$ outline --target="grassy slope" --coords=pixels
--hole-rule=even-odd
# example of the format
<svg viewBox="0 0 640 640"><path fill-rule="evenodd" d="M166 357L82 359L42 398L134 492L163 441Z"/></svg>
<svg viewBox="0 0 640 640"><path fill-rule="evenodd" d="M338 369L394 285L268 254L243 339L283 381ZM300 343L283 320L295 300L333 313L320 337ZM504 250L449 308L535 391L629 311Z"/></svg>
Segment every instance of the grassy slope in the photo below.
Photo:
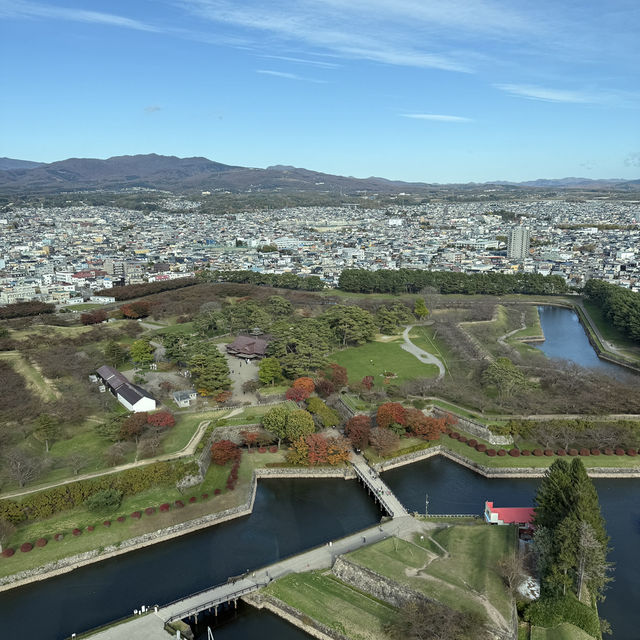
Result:
<svg viewBox="0 0 640 640"><path fill-rule="evenodd" d="M369 375L373 376L375 386L383 386L384 372L391 371L397 376L391 380L395 385L419 377L437 377L438 370L436 366L421 363L418 359L401 348L402 341L398 339L388 342L373 342L357 347L352 347L335 352L330 357L331 361L347 368L349 380L359 381L364 377Z"/></svg>
<svg viewBox="0 0 640 640"><path fill-rule="evenodd" d="M78 507L58 514L45 520L21 524L10 540L8 546L16 548L16 554L10 558L0 558L0 577L38 566L71 555L117 543L136 536L208 514L237 506L246 500L253 470L270 462L283 461L284 451L273 453L244 455L241 462L238 483L234 491L228 491L225 487L230 465L222 467L211 464L203 483L181 494L173 487L155 487L139 494L125 498L116 512L105 514L94 514L84 507ZM143 514L140 520L130 519L130 513L167 502L172 503L180 498L187 505L182 509L173 508L169 513L157 512L149 517ZM17 550L21 543L27 541L34 543L40 536L50 539L44 548L34 548L30 553L23 553ZM63 541L56 541L51 538L58 532L66 533ZM70 533L76 527L83 530L83 534L76 538ZM115 521L120 514L128 517L124 523ZM199 499L195 504L188 504L188 500L192 495ZM102 524L104 520L112 520L111 527L106 527ZM96 527L92 533L85 530L88 524ZM200 495L208 492L209 498L202 502ZM213 495L215 489L221 489L221 495Z"/></svg>
<svg viewBox="0 0 640 640"><path fill-rule="evenodd" d="M547 628L533 627L531 631L531 640L593 640L591 635L569 623L564 623L551 628Z"/></svg>
<svg viewBox="0 0 640 640"><path fill-rule="evenodd" d="M383 630L384 624L391 621L398 614L394 608L348 586L333 577L315 571L307 573L289 575L273 583L266 588L265 592L294 607L310 617L321 622L354 640L376 640L386 637Z"/></svg>
<svg viewBox="0 0 640 640"><path fill-rule="evenodd" d="M425 594L455 609L485 613L482 605L468 594L469 587L488 598L508 621L511 609L511 600L495 570L496 562L513 547L514 540L512 528L506 527L472 526L456 525L436 532L432 537L451 554L447 558L428 537L421 541L417 536L414 544L403 540L389 539L354 552L348 556L356 562ZM407 575L407 566L418 570L417 575Z"/></svg>
<svg viewBox="0 0 640 640"><path fill-rule="evenodd" d="M46 382L41 373L30 363L26 359L20 352L6 352L0 354L0 358L6 361L12 366L16 373L20 375L25 379L27 386L34 394L39 396L45 402L55 401L57 396L54 388Z"/></svg>

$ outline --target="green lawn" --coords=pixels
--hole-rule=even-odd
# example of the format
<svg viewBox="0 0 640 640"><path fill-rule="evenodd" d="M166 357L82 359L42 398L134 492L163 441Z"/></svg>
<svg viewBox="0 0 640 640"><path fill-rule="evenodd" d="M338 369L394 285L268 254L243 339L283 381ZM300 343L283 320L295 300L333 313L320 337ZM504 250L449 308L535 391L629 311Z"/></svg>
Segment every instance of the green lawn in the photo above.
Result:
<svg viewBox="0 0 640 640"><path fill-rule="evenodd" d="M268 396L281 395L285 394L289 387L285 385L276 385L272 386L264 386L259 388L258 391L262 396Z"/></svg>
<svg viewBox="0 0 640 640"><path fill-rule="evenodd" d="M211 464L202 484L192 488L182 494L174 487L155 487L134 496L126 497L115 513L97 515L88 511L85 507L78 507L58 514L48 519L19 525L7 546L16 548L26 541L34 542L42 536L50 540L44 548L35 547L30 553L17 552L12 558L0 558L0 577L38 566L68 556L120 542L136 536L208 514L234 507L246 501L253 470L270 462L280 462L284 459L285 451L273 453L243 455L240 466L238 483L234 491L228 491L225 486L231 465L220 466ZM173 508L167 513L157 512L150 516L143 514L139 521L129 517L132 512L167 502L172 504L180 498L186 505L183 509ZM84 532L76 538L70 533L76 526ZM60 532L65 533L64 540L54 541L53 536ZM121 515L128 516L122 524L115 519ZM191 495L198 499L195 504L188 504ZM107 528L101 523L108 519L113 523ZM92 533L86 530L88 524L96 527ZM214 497L214 489L221 489L221 494ZM203 501L200 496L208 492L209 498Z"/></svg>
<svg viewBox="0 0 640 640"><path fill-rule="evenodd" d="M481 599L471 593L470 589L484 597L509 621L511 613L511 598L495 568L498 561L515 548L515 533L511 527L494 527L487 525L456 525L436 530L431 536L425 535L422 539L416 534L413 543L392 537L349 554L350 559L428 596L448 606L461 611L476 612L486 616L486 611Z"/></svg>
<svg viewBox="0 0 640 640"><path fill-rule="evenodd" d="M384 625L392 621L398 614L395 608L345 584L328 574L314 571L306 573L288 575L274 582L264 589L264 592L275 597L305 614L354 640L379 640L387 637L383 630Z"/></svg>
<svg viewBox="0 0 640 640"><path fill-rule="evenodd" d="M114 304L112 303L105 303L101 304L95 303L86 303L82 304L77 304L69 305L63 308L69 311L79 311L79 312L91 310L99 309L103 307L107 304Z"/></svg>
<svg viewBox="0 0 640 640"><path fill-rule="evenodd" d="M163 327L153 331L154 334L159 336L168 334L191 335L194 331L194 322L186 322L179 324L174 324L169 326Z"/></svg>
<svg viewBox="0 0 640 640"><path fill-rule="evenodd" d="M392 383L397 384L420 377L427 378L436 377L439 372L435 365L425 364L412 355L401 348L402 341L393 341L391 342L373 342L357 347L347 348L333 353L329 359L346 368L350 381L359 381L364 377L369 375L373 376L375 386L384 386L384 372L392 372L396 377L391 379Z"/></svg>
<svg viewBox="0 0 640 640"><path fill-rule="evenodd" d="M550 628L532 627L530 640L593 640L593 637L581 629L569 623L563 623L554 627Z"/></svg>
<svg viewBox="0 0 640 640"><path fill-rule="evenodd" d="M517 340L532 337L542 337L544 334L541 326L539 314L537 306L531 305L524 308L525 316L525 320L526 328L519 331L512 336L511 336L510 340Z"/></svg>

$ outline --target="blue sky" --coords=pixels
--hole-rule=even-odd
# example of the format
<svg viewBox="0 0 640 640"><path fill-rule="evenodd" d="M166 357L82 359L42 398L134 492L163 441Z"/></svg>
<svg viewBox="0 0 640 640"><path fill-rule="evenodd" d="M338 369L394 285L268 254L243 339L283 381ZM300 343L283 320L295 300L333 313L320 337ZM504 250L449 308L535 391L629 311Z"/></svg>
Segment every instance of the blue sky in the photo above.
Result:
<svg viewBox="0 0 640 640"><path fill-rule="evenodd" d="M204 156L222 163L261 167L282 163L337 174L435 182L518 180L572 176L634 179L640 177L640 2L634 0L365 0L134 0L54 1L0 0L0 156L44 161L153 152L181 156Z"/></svg>

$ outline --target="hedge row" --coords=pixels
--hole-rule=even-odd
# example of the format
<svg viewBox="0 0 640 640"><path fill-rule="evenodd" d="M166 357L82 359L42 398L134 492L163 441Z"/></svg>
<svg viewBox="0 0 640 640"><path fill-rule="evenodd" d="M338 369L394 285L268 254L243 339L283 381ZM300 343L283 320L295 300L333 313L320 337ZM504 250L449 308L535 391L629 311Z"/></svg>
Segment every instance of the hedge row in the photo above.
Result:
<svg viewBox="0 0 640 640"><path fill-rule="evenodd" d="M28 553L34 548L34 544L27 542L23 542L19 548L21 552ZM1 556L7 558L12 557L15 553L15 549L8 547L2 551ZM42 537L35 541L35 546L41 548L47 545L49 539ZM156 513L156 507L148 507L143 510L145 515L150 516ZM164 503L158 507L159 511L164 512L169 511L172 506L168 503ZM130 518L137 520L141 519L142 515L142 511L135 511L130 514ZM64 539L64 533L60 532L52 536L53 540L60 541ZM83 531L79 528L74 528L71 532L74 537L82 535ZM176 500L174 504L175 508L182 508L186 504L181 500ZM112 520L104 520L101 525L107 528L111 526ZM196 496L191 496L187 502L191 504L196 503L198 499ZM86 527L86 532L93 532L95 528L94 524ZM120 516L115 519L121 523L126 521L126 516ZM209 498L209 493L202 493L200 499L205 500ZM219 495L220 490L216 489L214 494Z"/></svg>
<svg viewBox="0 0 640 640"><path fill-rule="evenodd" d="M584 456L614 455L621 456L627 455L634 457L638 455L638 450L633 448L629 449L624 449L618 448L614 450L607 448L601 451L600 449L570 449L566 450L562 449L555 450L549 449L535 449L532 451L524 449L518 449L514 448L509 450L488 448L482 444L478 444L474 447L477 451L484 452L491 457L508 455L513 457L528 456L532 455L537 457L544 456L550 457L555 455L560 456Z"/></svg>
<svg viewBox="0 0 640 640"><path fill-rule="evenodd" d="M134 495L156 486L172 486L183 477L197 472L197 465L194 461L190 463L174 462L158 462L146 466L127 470L117 474L112 474L93 479L79 481L55 487L27 495L20 501L9 499L0 500L0 518L16 524L26 521L44 519L61 512L82 505L92 494L108 489L116 489L126 496Z"/></svg>

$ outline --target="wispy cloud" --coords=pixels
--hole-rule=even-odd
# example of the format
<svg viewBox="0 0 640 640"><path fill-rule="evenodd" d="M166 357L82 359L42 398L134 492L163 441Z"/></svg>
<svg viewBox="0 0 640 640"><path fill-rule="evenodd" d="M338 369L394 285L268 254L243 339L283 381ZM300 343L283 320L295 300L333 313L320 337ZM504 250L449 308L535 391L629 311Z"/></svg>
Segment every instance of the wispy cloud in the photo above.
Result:
<svg viewBox="0 0 640 640"><path fill-rule="evenodd" d="M0 16L6 17L39 18L55 19L112 26L150 32L161 32L160 28L137 20L113 14L72 8L59 7L29 2L21 0L0 0Z"/></svg>
<svg viewBox="0 0 640 640"><path fill-rule="evenodd" d="M422 120L442 122L462 123L467 122L473 122L473 119L466 117L451 115L416 113L411 113L407 114L399 114L401 117Z"/></svg>
<svg viewBox="0 0 640 640"><path fill-rule="evenodd" d="M568 90L547 88L533 85L513 84L496 84L495 87L513 96L536 100L551 102L572 103L592 103L601 102L602 100L595 96L580 92Z"/></svg>
<svg viewBox="0 0 640 640"><path fill-rule="evenodd" d="M274 70L258 69L256 73L273 76L286 79L299 81L303 81L315 83L326 83L326 80L321 80L304 77L293 73L278 71Z"/></svg>
<svg viewBox="0 0 640 640"><path fill-rule="evenodd" d="M306 59L295 57L280 55L262 54L258 57L269 59L273 59L313 66L330 69L340 67L341 65L337 63L327 62L318 60Z"/></svg>
<svg viewBox="0 0 640 640"><path fill-rule="evenodd" d="M624 161L625 166L640 167L640 152L633 152L628 154Z"/></svg>
<svg viewBox="0 0 640 640"><path fill-rule="evenodd" d="M162 110L162 107L155 105L149 105L151 106L146 106L144 109L145 112L149 114L157 112Z"/></svg>

